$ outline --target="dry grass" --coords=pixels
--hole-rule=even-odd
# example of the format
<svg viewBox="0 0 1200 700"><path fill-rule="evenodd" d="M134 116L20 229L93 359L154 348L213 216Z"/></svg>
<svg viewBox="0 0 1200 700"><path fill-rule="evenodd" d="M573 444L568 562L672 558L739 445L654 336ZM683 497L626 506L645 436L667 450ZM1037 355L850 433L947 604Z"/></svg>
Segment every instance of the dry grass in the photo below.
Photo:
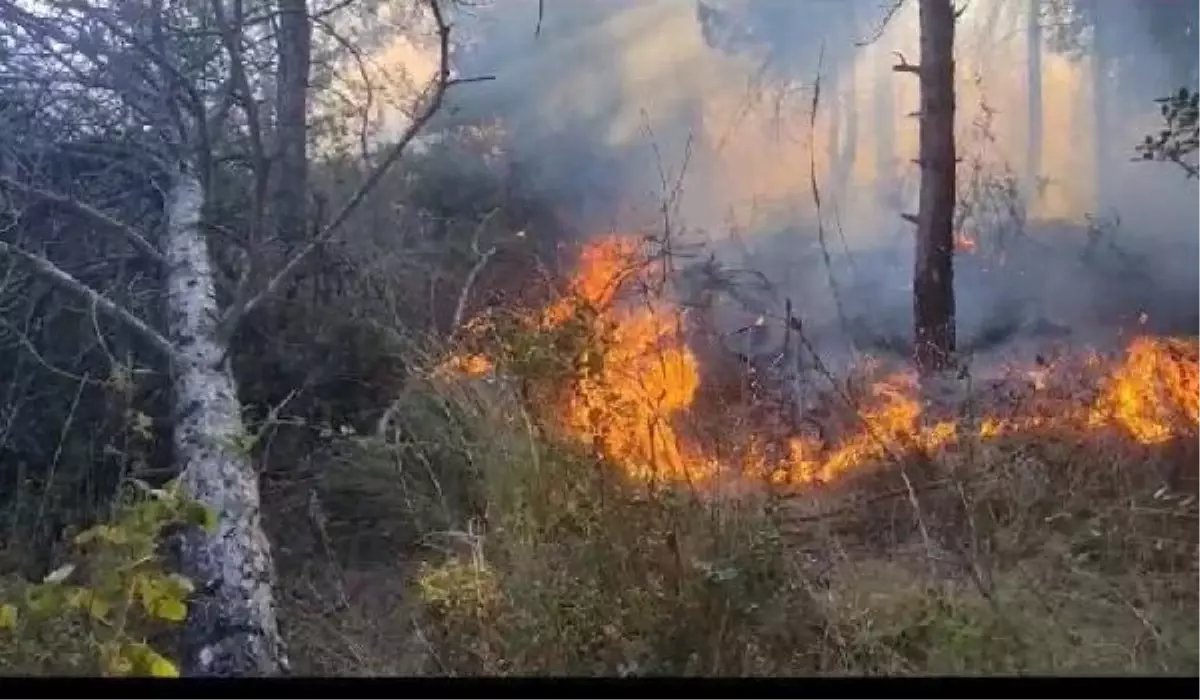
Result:
<svg viewBox="0 0 1200 700"><path fill-rule="evenodd" d="M929 394L881 363L866 363L823 399L821 435L794 449L761 401L702 391L680 336L658 331L669 319L558 303L531 321L493 324L475 378L411 374L393 409L399 423L384 436L334 435L273 498L289 633L298 671L323 674L554 675L751 675L1124 672L1196 674L1197 664L1197 356L1195 340L1142 339L1131 345L1129 359L1046 352L1018 371L981 371L947 383L934 411L921 405ZM730 489L685 483L691 471L670 463L663 481L640 478L663 446L669 463L695 459L742 467ZM782 460L785 478L770 486L760 477L763 460ZM612 271L576 276L577 295ZM685 372L676 377L662 367L671 352ZM635 434L654 420L666 430ZM678 398L664 417L662 398ZM431 367L428 356L406 366Z"/></svg>
<svg viewBox="0 0 1200 700"><path fill-rule="evenodd" d="M410 420L392 439L337 438L315 481L327 510L331 547L297 533L311 530L301 495L275 499L287 596L285 613L297 671L325 674L545 675L785 675L891 673L1197 673L1197 447L1195 419L1176 415L1171 440L1145 446L1117 427L1046 426L1035 421L996 435L972 433L925 451L884 451L834 483L795 492L712 499L684 487L652 487L622 478L619 469L535 429L535 419L500 380L414 381L409 384ZM1094 382L1060 366L1057 386L1027 396L989 386L1007 402L1049 402L1014 408L1014 415L1053 414L1056 400L1086 402L1070 385ZM370 548L354 541L363 530L376 534Z"/></svg>

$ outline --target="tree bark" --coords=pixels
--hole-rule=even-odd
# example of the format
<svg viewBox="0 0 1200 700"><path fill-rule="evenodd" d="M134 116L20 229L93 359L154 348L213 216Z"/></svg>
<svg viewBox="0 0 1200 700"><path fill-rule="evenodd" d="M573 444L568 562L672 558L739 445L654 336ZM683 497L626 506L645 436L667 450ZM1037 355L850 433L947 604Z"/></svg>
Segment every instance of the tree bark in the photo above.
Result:
<svg viewBox="0 0 1200 700"><path fill-rule="evenodd" d="M197 593L192 600L183 638L183 668L188 675L213 676L271 675L287 667L276 619L273 598L274 570L269 544L262 527L257 476L244 444L245 433L235 379L226 358L227 348L216 333L219 316L207 243L200 226L204 194L199 178L190 172L177 173L169 193L164 256L169 267L167 283L168 335L176 350L174 448L182 471L181 482L187 494L215 511L217 527L211 534L195 528L183 537L181 554L182 569L196 585Z"/></svg>
<svg viewBox="0 0 1200 700"><path fill-rule="evenodd" d="M307 213L307 141L308 87L311 65L311 25L305 0L278 0L279 10L278 54L279 58L276 103L277 126L276 131L277 168L271 200L276 237L288 247L304 238Z"/></svg>
<svg viewBox="0 0 1200 700"><path fill-rule="evenodd" d="M1040 190L1043 136L1043 105L1041 0L1028 0L1026 23L1027 54L1026 81L1028 106L1027 107L1027 133L1025 182L1027 206L1030 211L1035 211Z"/></svg>
<svg viewBox="0 0 1200 700"><path fill-rule="evenodd" d="M955 346L955 303L953 281L953 217L956 198L955 105L953 49L956 17L952 0L920 0L920 66L918 72L920 84L920 112L919 155L921 174L914 284L914 359L918 369L924 374L946 368L952 363Z"/></svg>

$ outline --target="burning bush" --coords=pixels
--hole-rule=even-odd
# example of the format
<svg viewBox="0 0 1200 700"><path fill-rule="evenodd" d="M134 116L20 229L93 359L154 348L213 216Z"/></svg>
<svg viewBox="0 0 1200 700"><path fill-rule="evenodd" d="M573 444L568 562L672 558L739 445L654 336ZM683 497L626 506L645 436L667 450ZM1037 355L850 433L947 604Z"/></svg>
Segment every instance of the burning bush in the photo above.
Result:
<svg viewBox="0 0 1200 700"><path fill-rule="evenodd" d="M492 360L479 355L453 356L446 366L462 370L498 368L532 385L540 400L534 408L558 432L593 448L637 480L700 481L714 476L720 463L711 440L687 430L687 424L708 408L695 403L701 380L697 360L689 348L680 312L661 298L630 299L620 293L638 284L649 286L651 274L632 239L609 236L585 247L566 295L537 314L487 325L494 337L501 338ZM826 398L841 421L820 440L800 435L753 433L742 445L775 444L772 449L743 450L733 464L722 464L723 469L741 475L768 475L775 484L826 482L847 471L879 463L913 451L935 452L969 437L990 438L1006 432L1038 428L1081 433L1114 425L1123 426L1138 442L1152 444L1195 431L1197 424L1197 341L1139 336L1131 342L1124 360L1107 360L1095 353L1062 360L1054 366L1007 366L990 386L966 388L966 401L976 413L972 421L927 419L915 374L877 362L863 364L865 391L853 398L835 385ZM748 407L724 405L718 409L729 416ZM1019 398L1012 390L1023 383Z"/></svg>
<svg viewBox="0 0 1200 700"><path fill-rule="evenodd" d="M609 237L586 249L566 295L541 312L484 324L492 341L483 355L457 356L458 369L486 369L492 377L479 390L499 393L514 383L525 409L482 421L506 426L503 439L492 433L480 469L487 496L487 528L476 531L470 551L424 569L421 584L436 593L430 626L458 672L777 674L836 672L1034 672L1195 669L1197 346L1195 339L1134 337L1122 353L1045 353L1032 362L981 365L961 375L954 387L961 411L928 413L925 392L912 373L879 360L862 363L852 378L831 382L821 408L825 429L819 438L753 419L753 405L711 405L677 310L661 298L633 299L619 292L654 282L630 240ZM466 571L487 591L486 606L437 587ZM757 495L714 490L725 473L760 485Z"/></svg>

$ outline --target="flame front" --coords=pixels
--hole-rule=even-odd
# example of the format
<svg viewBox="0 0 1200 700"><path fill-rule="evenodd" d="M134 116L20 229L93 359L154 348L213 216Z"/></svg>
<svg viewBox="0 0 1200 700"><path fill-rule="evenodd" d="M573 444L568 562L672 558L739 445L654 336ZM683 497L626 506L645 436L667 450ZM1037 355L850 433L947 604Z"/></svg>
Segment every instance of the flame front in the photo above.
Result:
<svg viewBox="0 0 1200 700"><path fill-rule="evenodd" d="M1175 433L1174 427L1182 423L1194 425L1200 422L1200 372L1197 365L1197 346L1195 342L1141 336L1133 340L1129 346L1125 362L1112 373L1092 414L1092 424L1100 424L1111 419L1119 423L1141 444L1160 444L1172 438Z"/></svg>
<svg viewBox="0 0 1200 700"><path fill-rule="evenodd" d="M599 355L581 357L579 377L565 397L560 425L576 438L590 443L636 478L701 479L707 475L695 451L689 448L676 430L676 419L690 408L700 381L696 359L681 340L676 315L660 304L624 306L615 302L617 291L628 278L644 273L636 263L639 250L631 239L614 235L597 241L583 249L571 287L572 294L551 305L543 316L543 324L560 325L572 317L576 304L586 302L596 312L593 330L604 339L602 347L591 351Z"/></svg>
<svg viewBox="0 0 1200 700"><path fill-rule="evenodd" d="M735 421L736 407L721 407L717 423L726 434L698 436L683 429L696 406L701 377L698 362L685 341L679 309L659 300L622 301L616 292L630 280L650 281L645 267L636 265L639 249L631 238L612 236L592 242L582 251L568 294L542 311L536 321L542 330L554 329L581 317L578 311L584 305L592 312L584 317L604 342L583 352L572 385L547 393L556 399L541 406L544 421L575 441L591 446L634 479L701 482L716 475L717 466L784 484L827 482L862 465L877 464L915 448L933 451L971 434L984 439L1022 430L1094 430L1117 426L1141 444L1159 444L1200 424L1200 376L1197 341L1141 336L1130 342L1124 360L1105 374L1105 362L1093 354L1069 367L1053 366L1021 371L1030 394L1009 410L986 411L969 427L953 420L924 421L916 377L910 372L894 373L871 383L851 425L833 440L769 434L763 423ZM463 373L490 371L491 363L484 357L468 356L454 362ZM711 442L714 437L743 447L718 459ZM1083 376L1087 386L1065 386Z"/></svg>

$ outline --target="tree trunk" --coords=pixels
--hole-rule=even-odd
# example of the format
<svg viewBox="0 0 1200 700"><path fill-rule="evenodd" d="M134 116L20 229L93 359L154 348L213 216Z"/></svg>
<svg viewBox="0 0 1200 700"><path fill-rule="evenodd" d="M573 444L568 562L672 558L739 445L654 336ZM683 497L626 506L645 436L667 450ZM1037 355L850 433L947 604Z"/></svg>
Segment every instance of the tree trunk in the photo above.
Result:
<svg viewBox="0 0 1200 700"><path fill-rule="evenodd" d="M1027 137L1025 182L1027 207L1030 212L1036 211L1040 188L1043 135L1043 104L1041 0L1028 0L1026 23L1027 55Z"/></svg>
<svg viewBox="0 0 1200 700"><path fill-rule="evenodd" d="M955 304L953 282L953 217L956 197L955 188L956 158L954 130L955 118L954 63L953 59L955 12L952 0L920 0L920 118L919 155L921 173L914 283L914 357L918 370L925 374L945 368L952 362L955 345Z"/></svg>
<svg viewBox="0 0 1200 700"><path fill-rule="evenodd" d="M279 63L276 102L277 127L276 132L277 170L271 199L276 236L288 249L304 239L307 210L307 136L308 86L311 64L311 26L305 0L279 0L279 20L278 47Z"/></svg>
<svg viewBox="0 0 1200 700"><path fill-rule="evenodd" d="M269 544L262 527L257 475L244 445L245 434L235 380L226 357L227 348L216 333L217 305L207 243L200 228L204 191L195 174L180 172L169 190L164 257L169 269L167 282L168 334L176 350L174 447L182 470L181 482L187 494L215 511L218 525L212 534L196 529L185 536L180 554L184 571L197 586L183 634L183 672L203 676L265 675L277 673L287 665L276 621L273 595L274 571Z"/></svg>

